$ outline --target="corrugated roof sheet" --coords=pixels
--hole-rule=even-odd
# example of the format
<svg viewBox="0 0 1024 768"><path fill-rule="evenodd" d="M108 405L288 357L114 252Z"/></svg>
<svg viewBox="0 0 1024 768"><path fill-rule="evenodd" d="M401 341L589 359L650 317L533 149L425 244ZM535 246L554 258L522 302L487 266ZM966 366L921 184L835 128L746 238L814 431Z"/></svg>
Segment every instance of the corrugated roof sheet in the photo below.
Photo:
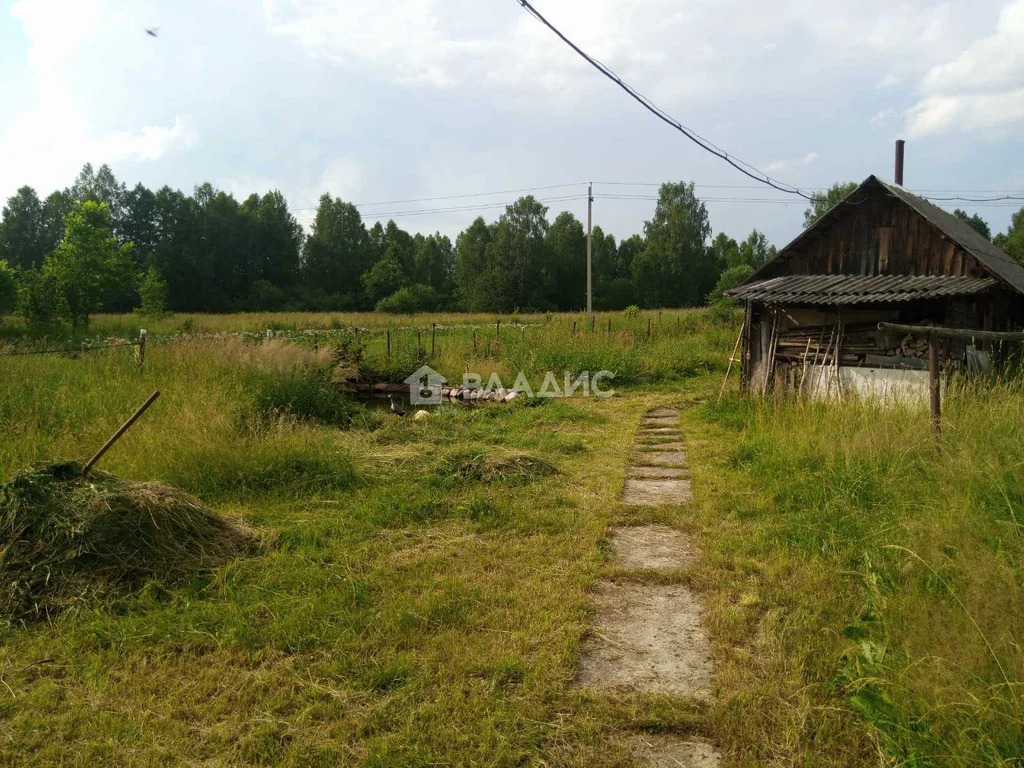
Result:
<svg viewBox="0 0 1024 768"><path fill-rule="evenodd" d="M792 241L780 250L775 258L758 268L746 283L752 285L773 266L787 259L792 249L817 228L841 212L849 200L870 191L872 187L880 187L898 198L926 219L953 241L977 259L984 268L1020 293L1024 295L1024 267L992 243L966 223L950 213L897 185L889 183L871 175L843 201L837 204L804 230Z"/></svg>
<svg viewBox="0 0 1024 768"><path fill-rule="evenodd" d="M997 285L995 278L883 275L870 276L850 275L785 275L742 285L726 293L740 299L773 304L791 303L821 305L848 305L870 303L891 303L976 294Z"/></svg>

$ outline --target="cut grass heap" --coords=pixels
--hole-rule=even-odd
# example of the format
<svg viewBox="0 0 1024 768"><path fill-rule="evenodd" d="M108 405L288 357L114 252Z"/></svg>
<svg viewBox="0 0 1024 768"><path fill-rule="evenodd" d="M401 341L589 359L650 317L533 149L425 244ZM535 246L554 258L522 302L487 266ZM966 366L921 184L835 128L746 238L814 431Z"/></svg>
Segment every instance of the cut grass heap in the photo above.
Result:
<svg viewBox="0 0 1024 768"><path fill-rule="evenodd" d="M11 620L43 619L84 598L98 595L110 586L137 586L151 578L170 579L224 562L247 546L252 537L246 530L214 513L188 494L157 482L131 482L95 469L83 480L81 464L73 462L36 465L18 474L0 488L0 615Z"/></svg>

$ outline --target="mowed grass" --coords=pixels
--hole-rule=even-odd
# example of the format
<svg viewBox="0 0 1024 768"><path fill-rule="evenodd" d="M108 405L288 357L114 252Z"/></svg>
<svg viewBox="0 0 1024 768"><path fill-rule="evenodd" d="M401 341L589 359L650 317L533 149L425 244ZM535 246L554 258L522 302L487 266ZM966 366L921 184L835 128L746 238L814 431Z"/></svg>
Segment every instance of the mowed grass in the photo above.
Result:
<svg viewBox="0 0 1024 768"><path fill-rule="evenodd" d="M1024 395L1018 383L958 388L945 400L943 452L935 453L923 409L881 409L863 403L811 404L715 397L737 328L728 319L697 311L646 336L646 319L635 332L573 333L569 316L481 343L461 330L432 357L443 372L509 373L522 366L535 386L543 370L616 369L618 396L440 411L417 423L327 397L316 372L330 361L325 342L202 340L153 343L141 372L127 350L4 359L0 393L0 481L30 462L85 457L156 387L165 394L100 465L128 479L169 481L258 532L260 549L219 568L74 605L49 623L4 628L0 643L0 764L70 764L628 766L631 734L663 731L711 738L724 753L726 766L1014 766L1024 759L1020 625L1024 610ZM679 581L702 597L717 669L717 691L707 706L665 696L577 691L571 687L581 638L591 630L588 595L599 578ZM637 422L648 407L681 403L696 503L651 511L616 503ZM669 574L628 574L607 558L607 525L663 521L692 533L704 557L691 569ZM423 359L410 334L388 360L376 345L366 350L371 365L403 365Z"/></svg>
<svg viewBox="0 0 1024 768"><path fill-rule="evenodd" d="M292 414L261 411L252 376L318 364L312 352L275 344L235 344L182 343L154 348L142 372L123 349L78 358L22 357L0 381L1 476L38 459L87 456L153 388L165 392L146 416L103 461L104 468L127 478L164 480L197 494L224 515L251 525L261 535L263 551L208 572L73 606L47 624L6 627L0 652L0 762L51 765L191 763L305 765L523 764L544 755L558 764L602 765L626 759L622 738L568 704L578 642L587 627L587 589L602 558L597 547L623 472L620 449L630 439L644 399L585 400L440 411L424 423L374 412L357 416L345 430Z"/></svg>

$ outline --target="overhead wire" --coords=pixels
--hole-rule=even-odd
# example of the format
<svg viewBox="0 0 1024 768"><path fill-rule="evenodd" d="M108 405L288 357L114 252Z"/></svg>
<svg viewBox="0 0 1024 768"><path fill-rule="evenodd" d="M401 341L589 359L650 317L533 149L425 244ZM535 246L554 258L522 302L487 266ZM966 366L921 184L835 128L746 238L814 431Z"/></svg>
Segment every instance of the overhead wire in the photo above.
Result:
<svg viewBox="0 0 1024 768"><path fill-rule="evenodd" d="M798 195L810 201L811 196L795 186L777 180L748 163L732 155L687 127L656 105L649 99L626 82L611 69L587 53L572 41L548 20L527 0L516 0L522 7L551 31L589 64L615 83L631 97L659 119L679 131L688 139L706 151L718 157L745 175L754 180L783 192Z"/></svg>

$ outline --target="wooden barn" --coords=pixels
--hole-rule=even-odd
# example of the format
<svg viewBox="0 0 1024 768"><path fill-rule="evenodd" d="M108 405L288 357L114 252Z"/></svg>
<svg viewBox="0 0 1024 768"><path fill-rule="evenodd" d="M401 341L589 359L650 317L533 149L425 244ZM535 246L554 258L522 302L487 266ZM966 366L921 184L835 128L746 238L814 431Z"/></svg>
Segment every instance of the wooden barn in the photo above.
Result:
<svg viewBox="0 0 1024 768"><path fill-rule="evenodd" d="M1024 326L1024 268L963 221L901 187L871 175L843 201L824 214L730 294L746 303L741 359L742 385L757 394L796 388L813 396L840 395L845 391L919 394L928 387L929 336L924 327L981 331L1014 331ZM961 364L972 370L986 370L999 350L998 343L949 333L942 342L941 363ZM920 334L908 331L905 326L923 327ZM879 323L905 327L880 329Z"/></svg>

